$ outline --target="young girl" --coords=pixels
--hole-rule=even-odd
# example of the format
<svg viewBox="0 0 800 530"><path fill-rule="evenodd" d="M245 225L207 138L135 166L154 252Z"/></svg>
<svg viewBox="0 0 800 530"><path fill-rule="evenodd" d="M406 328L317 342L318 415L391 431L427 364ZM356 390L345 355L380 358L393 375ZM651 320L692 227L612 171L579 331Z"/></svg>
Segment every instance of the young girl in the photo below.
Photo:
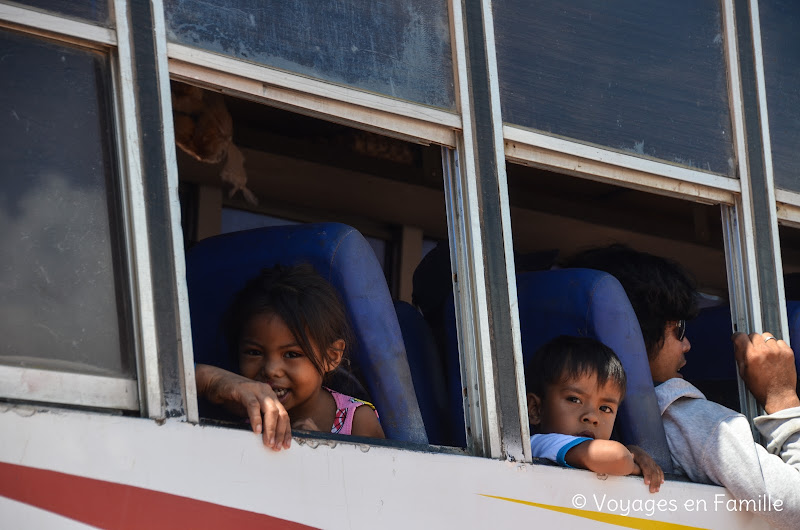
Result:
<svg viewBox="0 0 800 530"><path fill-rule="evenodd" d="M264 444L276 450L290 447L291 428L379 438L385 437L376 412L371 404L334 391L323 385L325 378L342 363L351 333L345 311L334 288L308 265L290 267L278 266L264 270L237 294L228 312L225 324L227 340L240 375L210 365L197 365L196 372L198 393L214 403L223 404L235 413L248 416L254 433L262 433Z"/></svg>

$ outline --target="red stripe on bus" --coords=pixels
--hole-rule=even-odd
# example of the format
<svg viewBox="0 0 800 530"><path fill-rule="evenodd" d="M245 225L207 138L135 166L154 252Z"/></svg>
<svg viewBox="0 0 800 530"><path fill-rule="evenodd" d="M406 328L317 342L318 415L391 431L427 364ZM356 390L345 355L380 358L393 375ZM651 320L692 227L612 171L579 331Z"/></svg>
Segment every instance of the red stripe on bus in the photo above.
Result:
<svg viewBox="0 0 800 530"><path fill-rule="evenodd" d="M180 496L121 484L0 462L0 495L97 527L116 530L140 528L157 529L191 528L217 530L221 528L285 530L311 529L312 527L274 517Z"/></svg>

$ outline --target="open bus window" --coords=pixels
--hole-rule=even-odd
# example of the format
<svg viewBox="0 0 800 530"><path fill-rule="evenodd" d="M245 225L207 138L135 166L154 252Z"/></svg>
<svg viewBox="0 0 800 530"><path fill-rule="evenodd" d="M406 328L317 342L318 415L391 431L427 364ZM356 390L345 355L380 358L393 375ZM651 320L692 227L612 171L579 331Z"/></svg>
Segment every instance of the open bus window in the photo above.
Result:
<svg viewBox="0 0 800 530"><path fill-rule="evenodd" d="M197 296L192 282L195 254L222 233L233 237L255 228L267 231L290 225L298 228L309 223L339 223L358 229L377 260L393 322L378 327L395 328L405 347L406 372L384 374L399 381L411 376L414 385L398 386L414 402L425 428L424 438L404 438L408 426L398 425L394 432L383 423L388 438L417 442L448 443L450 439L434 431L450 422L445 396L444 354L429 335L419 341L419 328L410 329L405 319L422 322L422 333L431 333L421 314L412 305L413 275L424 255L447 237L441 148L414 143L250 102L173 81L173 109L175 114L178 169L185 203L181 208L193 217L183 219L185 239L195 242L188 251L187 264L190 305ZM228 132L219 149L226 152L233 146L241 155L241 173L234 183L229 177L227 157L207 157L208 149L193 140L210 103L227 124ZM364 369L354 362L352 374L377 406L382 420L391 421L392 410L383 410ZM202 349L208 341L199 338L194 328L195 361L209 364ZM444 253L448 271L439 278L445 292L452 292L448 253ZM212 323L200 324L200 310L192 306L192 325L207 329ZM201 104L192 110L185 100L174 102L188 94ZM201 406L201 415L205 409L209 418L216 412ZM424 364L433 362L437 369L431 372ZM431 400L432 390L440 397ZM274 250L280 261L280 248Z"/></svg>
<svg viewBox="0 0 800 530"><path fill-rule="evenodd" d="M0 270L0 331L3 337L0 359L4 369L10 367L107 377L117 380L135 380L135 364L130 339L122 252L116 206L117 169L115 160L109 58L103 53L56 43L0 29L0 48L4 50L0 68L0 106L7 113L0 134L0 159L4 161L0 187L0 251L4 260ZM126 382L104 397L96 396L97 381L80 379L70 383L63 380L57 390L52 381L37 391L3 384L4 396L94 406L137 408L135 385L128 400L121 402L113 396L132 390Z"/></svg>
<svg viewBox="0 0 800 530"><path fill-rule="evenodd" d="M794 226L780 226L779 234L781 245L781 255L784 273L784 284L789 333L789 341L795 352L795 363L798 373L800 373L800 357L798 345L800 345L800 252L796 249L800 249L800 229ZM800 393L800 378L798 384L798 393Z"/></svg>
<svg viewBox="0 0 800 530"><path fill-rule="evenodd" d="M727 302L727 279L721 215L718 207L626 188L613 184L582 179L537 168L509 164L507 168L515 255L549 252L556 254L554 271L545 263L532 268L516 267L523 355L526 360L544 343L560 334L587 336L601 340L612 347L623 362L628 378L628 393L619 410L616 432L622 442L647 447L642 435L662 428L643 339L631 340L631 328L639 331L639 322L623 289L600 281L593 271L563 268L574 254L588 249L620 244L677 262L697 283L702 311L728 314L703 323L688 322L687 336L694 351L686 353L685 377L727 404L738 400L732 345L730 341L731 320ZM719 377L728 368L733 369L732 389L720 384ZM669 464L669 455L665 439L653 449Z"/></svg>

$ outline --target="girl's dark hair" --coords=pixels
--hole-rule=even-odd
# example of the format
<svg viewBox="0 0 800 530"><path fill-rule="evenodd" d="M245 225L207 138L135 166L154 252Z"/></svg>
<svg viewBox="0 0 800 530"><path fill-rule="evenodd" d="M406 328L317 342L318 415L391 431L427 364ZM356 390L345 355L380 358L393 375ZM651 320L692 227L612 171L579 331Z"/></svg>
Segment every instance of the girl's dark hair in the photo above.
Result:
<svg viewBox="0 0 800 530"><path fill-rule="evenodd" d="M548 386L586 375L596 374L598 385L602 386L610 381L621 390L621 398L624 398L627 382L625 371L617 355L608 347L599 341L591 338L561 335L540 347L527 362L525 366L526 393L533 393L542 398L545 394Z"/></svg>
<svg viewBox="0 0 800 530"><path fill-rule="evenodd" d="M301 348L321 375L325 375L325 361L333 360L329 355L328 350L336 340L343 339L347 348L352 347L354 339L344 307L335 288L314 270L311 265L303 264L289 267L279 265L263 269L258 276L248 281L244 288L236 294L224 320L225 333L234 365L238 367L238 345L243 327L255 315L276 315L280 317L294 336ZM317 345L321 358L314 354L313 344ZM343 353L342 364L346 361Z"/></svg>
<svg viewBox="0 0 800 530"><path fill-rule="evenodd" d="M564 265L568 267L577 267L599 270L609 273L620 282L626 293L637 316L649 357L651 361L664 343L666 322L693 319L697 314L696 286L694 281L682 267L672 260L635 250L622 244L616 244L607 247L592 249L580 253L568 260Z"/></svg>

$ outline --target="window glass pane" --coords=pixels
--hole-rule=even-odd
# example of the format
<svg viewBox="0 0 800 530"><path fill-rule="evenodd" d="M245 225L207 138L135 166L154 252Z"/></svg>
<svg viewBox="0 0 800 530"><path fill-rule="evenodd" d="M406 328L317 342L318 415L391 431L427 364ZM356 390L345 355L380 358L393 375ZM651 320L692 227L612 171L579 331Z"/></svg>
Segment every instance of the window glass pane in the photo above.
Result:
<svg viewBox="0 0 800 530"><path fill-rule="evenodd" d="M764 61L767 101L769 116L770 136L776 185L781 188L800 192L800 158L796 155L800 144L800 45L797 38L797 29L800 25L800 4L793 0L761 0L759 4Z"/></svg>
<svg viewBox="0 0 800 530"><path fill-rule="evenodd" d="M15 3L59 15L63 15L72 18L78 19L108 27L111 26L108 0L83 0L79 1L69 0L17 0Z"/></svg>
<svg viewBox="0 0 800 530"><path fill-rule="evenodd" d="M115 168L112 147L112 116L108 95L109 65L108 56L7 31L0 31L0 47L4 54L0 66L0 105L4 118L0 127L0 253L3 257L0 266L0 362L10 365L132 377L135 367L126 336L126 304L118 299L125 290L120 287L114 258L117 242L109 214L109 200L113 203Z"/></svg>
<svg viewBox="0 0 800 530"><path fill-rule="evenodd" d="M720 7L719 0L678 0L671 2L624 0L609 3L584 0L561 2L550 0L497 0L493 3L503 121L508 123L733 177L733 155Z"/></svg>
<svg viewBox="0 0 800 530"><path fill-rule="evenodd" d="M455 109L448 12L445 0L408 0L401 2L375 2L368 0L345 2L330 1L300 2L287 0L166 0L165 5L168 40L331 82L414 102L447 109Z"/></svg>

